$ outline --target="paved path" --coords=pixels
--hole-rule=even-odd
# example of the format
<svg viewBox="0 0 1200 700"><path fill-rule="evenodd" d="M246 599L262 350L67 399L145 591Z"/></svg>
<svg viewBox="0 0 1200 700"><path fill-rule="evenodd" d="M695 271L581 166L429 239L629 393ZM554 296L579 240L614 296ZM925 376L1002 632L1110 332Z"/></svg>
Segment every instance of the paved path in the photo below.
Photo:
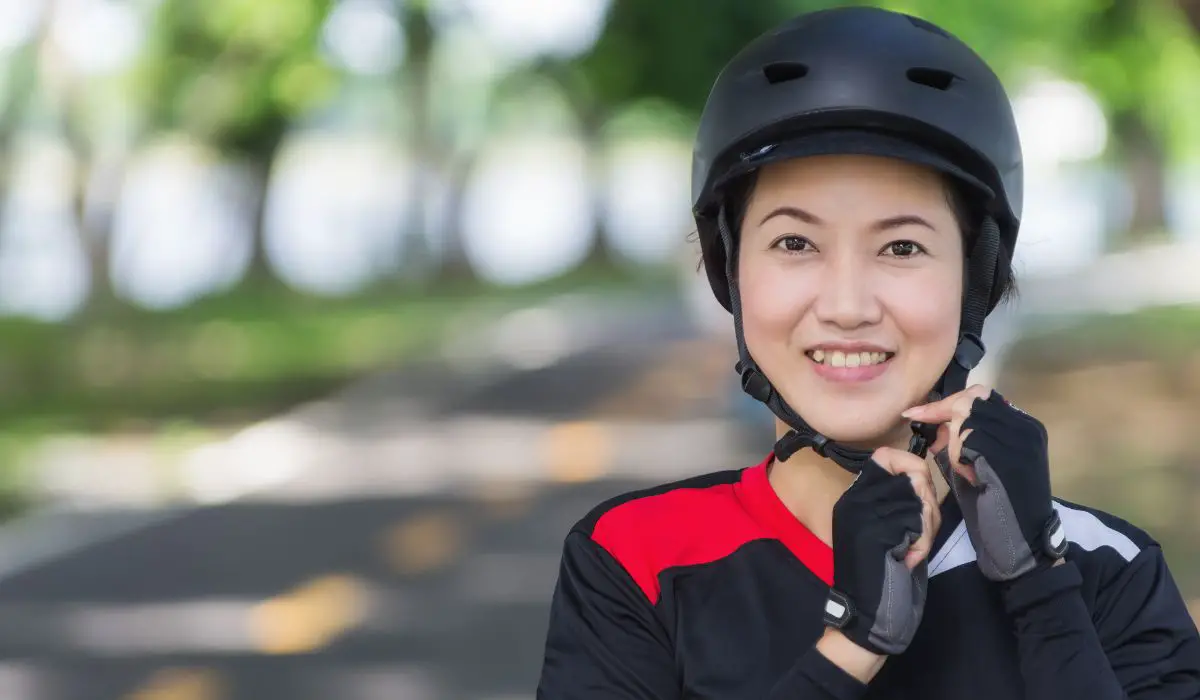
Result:
<svg viewBox="0 0 1200 700"><path fill-rule="evenodd" d="M36 700L146 699L237 700L377 699L438 700L532 697L561 540L571 523L598 501L642 483L634 480L605 480L573 485L542 484L514 490L481 490L473 495L354 499L310 505L233 504L206 508L69 555L0 582L0 697Z"/></svg>
<svg viewBox="0 0 1200 700"><path fill-rule="evenodd" d="M343 392L194 452L179 469L201 505L166 511L109 511L48 517L11 531L0 576L0 697L36 700L325 700L508 700L533 697L562 538L572 523L601 501L620 492L688 474L749 464L761 456L742 448L741 431L723 412L723 382L733 362L719 345L695 337L679 309L666 306L612 317L570 335L564 356L549 362L471 358L465 349L452 361L381 374ZM494 329L480 329L474 347L487 342ZM526 316L524 330L549 322Z"/></svg>

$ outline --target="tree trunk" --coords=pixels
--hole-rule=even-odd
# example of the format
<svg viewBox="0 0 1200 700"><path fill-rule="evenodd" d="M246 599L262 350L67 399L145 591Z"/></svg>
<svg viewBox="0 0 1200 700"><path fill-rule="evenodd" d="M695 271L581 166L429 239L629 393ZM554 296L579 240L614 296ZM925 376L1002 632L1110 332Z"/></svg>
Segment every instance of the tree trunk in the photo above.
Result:
<svg viewBox="0 0 1200 700"><path fill-rule="evenodd" d="M1152 239L1163 234L1167 227L1166 205L1167 193L1167 157L1161 141L1150 129L1141 114L1129 109L1113 116L1113 132L1132 196L1132 209L1128 230L1129 242L1134 243Z"/></svg>
<svg viewBox="0 0 1200 700"><path fill-rule="evenodd" d="M1177 0L1177 4L1185 20L1191 28L1194 34L1200 35L1200 0Z"/></svg>
<svg viewBox="0 0 1200 700"><path fill-rule="evenodd" d="M612 270L620 265L620 256L612 245L608 227L605 162L603 154L602 130L607 118L595 105L577 95L572 100L580 125L584 142L587 162L588 191L592 205L593 231L591 246L581 266L593 270Z"/></svg>
<svg viewBox="0 0 1200 700"><path fill-rule="evenodd" d="M111 204L98 208L88 208L88 200L93 164L88 153L76 150L76 175L72 196L72 208L80 244L89 262L90 292L88 303L89 308L108 308L116 298L111 276L111 234L113 215Z"/></svg>
<svg viewBox="0 0 1200 700"><path fill-rule="evenodd" d="M261 286L273 280L274 272L270 262L270 256L266 246L266 205L271 169L271 161L263 162L259 161L251 164L250 171L253 180L249 189L248 213L250 218L250 257L243 280L253 286Z"/></svg>
<svg viewBox="0 0 1200 700"><path fill-rule="evenodd" d="M110 258L114 200L120 191L120 182L113 182L113 196L99 206L92 199L94 174L98 165L96 152L84 129L87 118L83 84L70 75L56 74L52 65L46 65L49 24L60 9L60 2L48 3L43 9L42 26L35 41L28 47L33 53L33 67L29 77L31 84L22 86L13 99L12 106L20 116L39 88L31 82L37 80L57 107L52 117L69 149L73 167L71 178L64 185L70 188L66 204L76 232L76 242L88 264L88 295L78 316L84 320L110 311L119 304L112 280ZM7 142L0 149L9 152ZM117 167L117 172L123 173L123 167Z"/></svg>
<svg viewBox="0 0 1200 700"><path fill-rule="evenodd" d="M593 228L591 246L581 265L592 270L610 270L618 267L620 258L612 244L607 225L607 199L605 195L606 173L604 169L602 130L609 116L592 91L590 85L568 65L554 59L544 59L535 69L554 80L562 91L578 123L586 152L589 195L592 204Z"/></svg>
<svg viewBox="0 0 1200 700"><path fill-rule="evenodd" d="M438 275L438 279L455 283L472 283L478 281L478 276L467 255L464 225L464 203L467 189L476 166L482 153L481 149L473 149L460 154L450 170L447 186L449 190L446 202L446 215L441 233L444 242Z"/></svg>
<svg viewBox="0 0 1200 700"><path fill-rule="evenodd" d="M250 237L250 258L240 286L261 290L281 286L280 281L272 264L266 241L267 200L274 164L283 140L283 130L279 129L269 137L258 142L253 149L247 149L248 171L251 181L247 189L247 210L250 226L248 233Z"/></svg>
<svg viewBox="0 0 1200 700"><path fill-rule="evenodd" d="M439 151L432 121L431 107L432 75L432 56L435 38L433 26L424 3L409 0L400 4L406 34L407 56L401 76L409 114L408 148L412 159L412 177L408 195L407 215L401 234L401 277L407 282L422 284L431 277L433 263L427 236L429 203L433 193L429 178L431 173L436 171L435 165Z"/></svg>
<svg viewBox="0 0 1200 700"><path fill-rule="evenodd" d="M114 306L117 300L111 273L111 245L114 210L123 186L124 159L108 164L99 159L82 128L86 115L81 94L73 86L63 102L64 108L61 120L62 132L69 146L74 163L74 176L71 184L71 209L80 247L88 260L90 289L85 313L103 313ZM98 173L105 177L105 191L95 192L97 168L111 167L112 173Z"/></svg>
<svg viewBox="0 0 1200 700"><path fill-rule="evenodd" d="M610 238L606 213L606 200L594 177L591 183L593 205L592 209L593 223L593 235L590 248L581 266L593 270L611 270L619 266L620 256L613 247Z"/></svg>

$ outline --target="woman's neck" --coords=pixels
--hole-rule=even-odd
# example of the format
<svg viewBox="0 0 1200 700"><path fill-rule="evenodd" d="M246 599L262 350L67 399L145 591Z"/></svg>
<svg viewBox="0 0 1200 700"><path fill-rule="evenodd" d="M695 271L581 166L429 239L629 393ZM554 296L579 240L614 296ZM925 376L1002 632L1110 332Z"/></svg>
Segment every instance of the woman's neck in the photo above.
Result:
<svg viewBox="0 0 1200 700"><path fill-rule="evenodd" d="M787 461L774 461L769 465L768 478L778 497L796 518L826 544L832 545L832 511L835 503L854 481L855 475L831 460L820 456L811 450L805 449L795 453ZM944 499L949 489L932 459L927 457L926 463L930 466L939 503ZM902 450L907 449L907 438L902 439L898 437L893 441L880 441L880 446L886 445ZM777 420L777 437L781 437L790 428Z"/></svg>

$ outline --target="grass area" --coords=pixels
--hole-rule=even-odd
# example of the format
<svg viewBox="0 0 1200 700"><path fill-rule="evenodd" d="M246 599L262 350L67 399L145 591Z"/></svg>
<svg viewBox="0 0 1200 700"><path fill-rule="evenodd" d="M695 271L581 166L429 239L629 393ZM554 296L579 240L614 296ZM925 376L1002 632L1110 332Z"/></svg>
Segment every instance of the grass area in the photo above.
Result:
<svg viewBox="0 0 1200 700"><path fill-rule="evenodd" d="M1056 495L1124 517L1146 530L1162 544L1177 582L1187 596L1200 596L1200 540L1189 516L1200 502L1200 449L1193 438L1200 411L1200 306L1168 306L1117 315L1096 315L1058 323L1022 338L1006 361L1004 384L1017 403L1045 422L1050 437L1051 465L1058 480Z"/></svg>
<svg viewBox="0 0 1200 700"><path fill-rule="evenodd" d="M1047 372L1076 368L1083 362L1098 364L1136 360L1152 360L1169 366L1190 359L1200 348L1200 306L1180 305L1159 307L1118 315L1096 315L1079 318L1051 329L1037 330L1030 333L1012 348L1008 362L1015 366L1036 366Z"/></svg>
<svg viewBox="0 0 1200 700"><path fill-rule="evenodd" d="M158 313L126 307L112 308L73 325L51 325L14 320L0 320L0 420L7 435L109 431L178 422L240 423L284 410L292 405L324 395L365 372L428 351L450 325L470 316L490 317L504 310L573 292L640 295L668 289L673 282L667 274L584 269L543 283L517 288L499 288L473 283L448 284L420 291L378 289L350 299L330 299L303 295L279 286L245 288L174 311Z"/></svg>
<svg viewBox="0 0 1200 700"><path fill-rule="evenodd" d="M459 281L419 290L381 287L348 299L307 296L279 285L249 285L170 312L156 312L109 304L70 324L48 324L0 318L0 516L1 522L23 511L28 505L27 455L50 435L121 433L153 436L153 441L173 444L258 420L330 393L370 371L435 351L439 341L455 329L524 306L569 294L598 294L636 299L673 290L678 284L671 270L634 271L586 268L538 284L506 288Z"/></svg>

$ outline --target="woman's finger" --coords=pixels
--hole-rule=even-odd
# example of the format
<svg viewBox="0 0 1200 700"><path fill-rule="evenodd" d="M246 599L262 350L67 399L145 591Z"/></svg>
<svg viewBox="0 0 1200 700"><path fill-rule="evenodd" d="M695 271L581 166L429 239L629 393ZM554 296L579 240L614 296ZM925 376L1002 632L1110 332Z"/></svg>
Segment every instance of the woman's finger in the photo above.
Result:
<svg viewBox="0 0 1200 700"><path fill-rule="evenodd" d="M935 504L928 503L923 498L922 516L922 533L909 549L905 556L906 565L911 569L924 560L932 553L933 543L940 525L940 512Z"/></svg>
<svg viewBox="0 0 1200 700"><path fill-rule="evenodd" d="M970 404L964 406L965 400L973 403L974 397L963 397L954 404L951 410L951 418L948 424L949 441L948 446L950 461L951 465L958 465L961 454L962 440L961 432L963 424L970 414Z"/></svg>
<svg viewBox="0 0 1200 700"><path fill-rule="evenodd" d="M908 477L913 488L922 505L921 517L922 523L922 531L905 556L906 564L910 569L929 556L940 525L940 513L931 469L926 461L910 453L892 448L881 448L875 453L876 461L893 474L903 474Z"/></svg>
<svg viewBox="0 0 1200 700"><path fill-rule="evenodd" d="M975 469L972 464L964 464L958 459L953 459L951 462L952 469L974 486L978 485ZM961 455L961 446L974 429L966 429L958 439L960 448L958 449Z"/></svg>
<svg viewBox="0 0 1200 700"><path fill-rule="evenodd" d="M872 457L875 461L887 471L893 474L906 474L912 481L919 496L926 494L936 502L931 471L927 462L923 459L906 451L888 447L877 448Z"/></svg>
<svg viewBox="0 0 1200 700"><path fill-rule="evenodd" d="M945 423L953 419L953 408L957 402L965 397L969 397L968 403L972 403L975 398L987 399L993 391L990 387L981 384L977 384L957 393L934 402L913 407L901 413L902 417L927 423Z"/></svg>
<svg viewBox="0 0 1200 700"><path fill-rule="evenodd" d="M948 425L944 423L937 426L936 438L929 449L930 454L937 454L948 447L950 438L950 429Z"/></svg>

